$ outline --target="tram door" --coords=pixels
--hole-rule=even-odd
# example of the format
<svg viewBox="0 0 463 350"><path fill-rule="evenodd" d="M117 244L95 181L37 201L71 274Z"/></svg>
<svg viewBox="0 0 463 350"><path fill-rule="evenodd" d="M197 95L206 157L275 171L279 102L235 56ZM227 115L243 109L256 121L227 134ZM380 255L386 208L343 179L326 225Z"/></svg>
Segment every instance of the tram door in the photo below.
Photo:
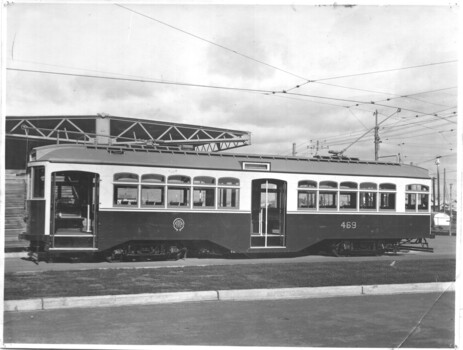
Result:
<svg viewBox="0 0 463 350"><path fill-rule="evenodd" d="M286 245L285 238L286 199L286 193L287 185L285 181L270 179L259 179L252 182L252 218L251 247L281 247Z"/></svg>
<svg viewBox="0 0 463 350"><path fill-rule="evenodd" d="M98 197L99 189L99 174L79 171L63 171L52 173L51 200L51 213L50 228L53 241L53 248L59 249L68 248L87 248L94 249L96 241L97 216L99 199Z"/></svg>

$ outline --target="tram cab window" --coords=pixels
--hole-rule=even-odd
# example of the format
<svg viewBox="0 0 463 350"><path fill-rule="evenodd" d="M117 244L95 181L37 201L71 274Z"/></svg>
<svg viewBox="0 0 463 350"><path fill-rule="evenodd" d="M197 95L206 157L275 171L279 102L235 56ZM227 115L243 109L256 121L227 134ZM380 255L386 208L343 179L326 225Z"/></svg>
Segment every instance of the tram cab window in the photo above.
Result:
<svg viewBox="0 0 463 350"><path fill-rule="evenodd" d="M43 166L37 166L32 168L32 198L42 198L44 197L45 177L45 167Z"/></svg>
<svg viewBox="0 0 463 350"><path fill-rule="evenodd" d="M380 210L395 210L396 208L396 185L394 184L387 183L383 183L379 185L380 205Z"/></svg>
<svg viewBox="0 0 463 350"><path fill-rule="evenodd" d="M235 209L239 207L239 187L240 183L239 179L230 177L224 177L218 179L218 207L221 209Z"/></svg>
<svg viewBox="0 0 463 350"><path fill-rule="evenodd" d="M190 186L182 186L182 184L191 184L191 178L187 176L179 175L173 175L168 177L168 181L169 185L167 189L167 199L168 207L177 207L190 208Z"/></svg>
<svg viewBox="0 0 463 350"><path fill-rule="evenodd" d="M366 182L360 184L360 191L359 195L360 197L360 201L359 205L361 210L376 210L377 208L377 184L373 183Z"/></svg>
<svg viewBox="0 0 463 350"><path fill-rule="evenodd" d="M319 187L320 187L319 196L319 209L337 209L338 191L337 192L338 187L338 183L333 181L321 181Z"/></svg>
<svg viewBox="0 0 463 350"><path fill-rule="evenodd" d="M411 184L406 186L405 210L410 211L429 211L429 187L424 185L416 184Z"/></svg>
<svg viewBox="0 0 463 350"><path fill-rule="evenodd" d="M317 203L317 182L310 180L303 180L298 182L298 209L316 209Z"/></svg>
<svg viewBox="0 0 463 350"><path fill-rule="evenodd" d="M358 184L354 182L341 182L340 187L340 192L339 203L340 209L354 210L358 209L357 208Z"/></svg>

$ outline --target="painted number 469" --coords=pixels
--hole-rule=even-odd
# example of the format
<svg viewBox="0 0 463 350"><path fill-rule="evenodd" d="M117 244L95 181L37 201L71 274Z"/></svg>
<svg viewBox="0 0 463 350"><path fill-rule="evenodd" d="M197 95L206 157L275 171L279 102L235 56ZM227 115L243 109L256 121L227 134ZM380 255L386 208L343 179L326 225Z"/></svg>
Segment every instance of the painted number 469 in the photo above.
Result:
<svg viewBox="0 0 463 350"><path fill-rule="evenodd" d="M357 223L355 222L342 222L341 225L342 228L345 229L356 229L357 227Z"/></svg>

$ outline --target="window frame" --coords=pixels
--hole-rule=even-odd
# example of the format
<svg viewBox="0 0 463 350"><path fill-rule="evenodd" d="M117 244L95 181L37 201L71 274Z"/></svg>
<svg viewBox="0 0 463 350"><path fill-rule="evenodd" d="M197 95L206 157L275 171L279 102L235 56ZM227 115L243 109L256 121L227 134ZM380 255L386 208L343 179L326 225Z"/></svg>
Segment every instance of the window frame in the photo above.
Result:
<svg viewBox="0 0 463 350"><path fill-rule="evenodd" d="M219 177L217 180L217 194L216 208L222 210L236 210L240 208L240 179L238 178L226 176L227 177ZM221 195L228 193L225 191L232 191L231 194L232 202L234 201L235 205L230 207L226 206L222 206L222 202L223 196ZM228 180L232 180L225 183L222 182L226 179Z"/></svg>

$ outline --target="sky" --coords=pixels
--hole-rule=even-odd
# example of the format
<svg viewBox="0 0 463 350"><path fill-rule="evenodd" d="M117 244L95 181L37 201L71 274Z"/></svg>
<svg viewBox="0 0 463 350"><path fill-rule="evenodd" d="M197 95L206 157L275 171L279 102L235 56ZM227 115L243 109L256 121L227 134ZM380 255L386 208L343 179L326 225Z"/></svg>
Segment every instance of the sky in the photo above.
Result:
<svg viewBox="0 0 463 350"><path fill-rule="evenodd" d="M6 65L6 115L76 115L104 113L117 116L251 131L253 145L233 150L239 152L291 155L293 142L298 156L328 155L329 151L343 151L345 156L371 160L375 158L374 140L375 110L378 118L380 143L379 160L392 161L399 160L429 169L431 176L436 176L435 158L440 156L439 172L442 180L445 168L448 192L451 183L455 199L457 172L457 125L458 9L451 6L406 5L372 6L365 5L349 6L261 4L257 5L222 4L86 3L19 3L6 6L6 44L3 52Z"/></svg>

